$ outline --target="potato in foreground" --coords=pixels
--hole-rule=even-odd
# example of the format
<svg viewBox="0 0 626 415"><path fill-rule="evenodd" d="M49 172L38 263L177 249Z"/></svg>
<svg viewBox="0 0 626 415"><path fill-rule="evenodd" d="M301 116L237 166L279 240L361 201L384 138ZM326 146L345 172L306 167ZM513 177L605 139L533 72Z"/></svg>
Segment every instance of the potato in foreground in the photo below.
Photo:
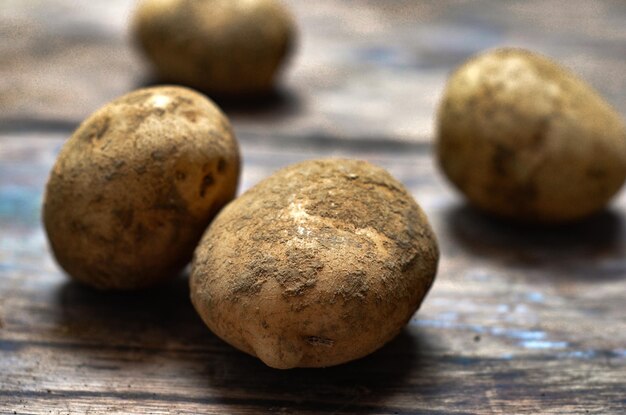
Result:
<svg viewBox="0 0 626 415"><path fill-rule="evenodd" d="M400 331L420 305L435 277L439 254L435 236L424 213L404 187L384 170L362 161L346 160L308 161L285 168L261 182L224 208L207 231L195 252L190 283L192 302L202 318L213 332L236 348L255 356L273 368L320 367L335 365L365 356L384 345Z"/></svg>
<svg viewBox="0 0 626 415"><path fill-rule="evenodd" d="M271 89L277 74L293 46L295 34L295 25L291 16L278 0L142 0L135 14L133 28L135 36L141 49L153 65L158 75L166 80L186 85L216 94L228 95L264 93Z"/></svg>
<svg viewBox="0 0 626 415"><path fill-rule="evenodd" d="M482 54L465 63L450 78L439 110L437 151L440 165L447 176L472 204L484 210L502 216L531 222L555 222L575 220L591 214L604 207L622 185L626 177L626 129L618 113L589 86L566 70L547 58L528 51L516 49L501 49Z"/></svg>
<svg viewBox="0 0 626 415"><path fill-rule="evenodd" d="M156 87L132 92L106 105L84 121L63 147L53 168L46 189L43 208L43 220L50 244L58 262L70 276L84 283L103 289L135 289L149 286L176 275L191 259L195 246L214 215L235 196L240 167L238 146L226 116L206 97L188 89L177 87Z"/></svg>

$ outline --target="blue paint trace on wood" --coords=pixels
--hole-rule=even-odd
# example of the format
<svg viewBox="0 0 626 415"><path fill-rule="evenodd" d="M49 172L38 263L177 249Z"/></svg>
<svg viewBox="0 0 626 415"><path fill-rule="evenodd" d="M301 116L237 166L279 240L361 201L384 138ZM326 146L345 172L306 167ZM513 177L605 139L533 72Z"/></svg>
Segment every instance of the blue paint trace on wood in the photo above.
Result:
<svg viewBox="0 0 626 415"><path fill-rule="evenodd" d="M39 222L41 201L41 189L11 185L2 185L0 188L0 224L13 224L18 223L33 226Z"/></svg>

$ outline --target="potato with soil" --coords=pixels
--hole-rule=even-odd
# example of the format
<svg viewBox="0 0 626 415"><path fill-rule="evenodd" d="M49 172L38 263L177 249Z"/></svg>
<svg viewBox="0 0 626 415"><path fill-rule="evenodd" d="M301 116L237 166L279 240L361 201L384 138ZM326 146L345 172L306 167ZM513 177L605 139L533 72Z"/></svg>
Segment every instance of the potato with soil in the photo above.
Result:
<svg viewBox="0 0 626 415"><path fill-rule="evenodd" d="M229 95L265 93L272 88L275 78L294 45L295 27L292 16L278 0L145 0L140 3L134 17L133 31L138 44L145 55L151 62L157 74L165 80L193 87L216 94Z"/></svg>
<svg viewBox="0 0 626 415"><path fill-rule="evenodd" d="M349 160L308 161L285 168L261 182L224 208L206 232L194 255L190 284L192 302L202 318L213 332L236 348L255 356L273 368L318 367L331 366L362 357L381 347L400 331L420 305L435 277L439 254L435 237L422 210L403 186L385 171L366 162Z"/></svg>
<svg viewBox="0 0 626 415"><path fill-rule="evenodd" d="M59 264L69 275L79 281L101 289L134 289L149 286L174 276L191 260L194 248L210 221L221 208L234 197L239 177L239 150L229 123L224 114L207 98L189 89L177 87L156 87L132 92L108 104L86 119L62 148L47 183L43 208L43 219L49 242Z"/></svg>
<svg viewBox="0 0 626 415"><path fill-rule="evenodd" d="M603 208L622 185L626 177L626 130L620 115L589 86L568 71L547 58L528 51L516 49L501 49L479 55L460 67L450 78L439 110L437 152L440 165L447 176L473 205L500 216L535 222L557 222L575 220L589 215Z"/></svg>

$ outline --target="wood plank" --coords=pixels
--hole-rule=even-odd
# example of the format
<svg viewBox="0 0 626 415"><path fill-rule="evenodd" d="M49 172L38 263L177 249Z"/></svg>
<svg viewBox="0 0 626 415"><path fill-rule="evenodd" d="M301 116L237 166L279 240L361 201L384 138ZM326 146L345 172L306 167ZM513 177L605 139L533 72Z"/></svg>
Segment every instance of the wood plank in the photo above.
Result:
<svg viewBox="0 0 626 415"><path fill-rule="evenodd" d="M311 135L325 135L337 139L390 137L413 141L428 141L432 134L435 109L448 73L471 55L488 48L506 45L524 46L552 56L585 78L622 112L626 114L626 102L620 92L626 90L626 30L623 25L626 3L617 0L600 2L552 0L495 2L490 0L441 2L434 0L425 1L319 0L314 3L293 0L284 2L294 11L300 26L299 48L287 70L278 93L269 99L246 104L222 103L241 129L249 132L286 135L304 140ZM69 0L49 0L44 3L13 1L3 3L0 41L0 124L24 125L34 119L46 122L78 122L108 101L130 90L154 82L146 66L134 48L126 25L135 3L131 0L112 0L105 2L87 2L76 8Z"/></svg>
<svg viewBox="0 0 626 415"><path fill-rule="evenodd" d="M36 216L23 209L24 216L2 216L0 246L11 246L11 257L0 260L0 290L5 326L0 332L1 402L11 410L41 413L58 406L71 413L155 413L174 409L183 412L225 413L253 413L274 408L299 413L536 413L615 412L624 407L623 393L626 368L623 304L626 231L617 211L626 207L626 198L622 195L614 209L568 229L525 229L483 217L463 206L437 175L427 150L417 144L370 151L322 149L314 143L305 149L302 143L275 145L271 158L257 137L240 137L245 150L244 189L280 166L308 157L356 155L382 165L406 183L431 217L442 246L443 255L438 280L423 307L399 338L374 355L347 365L321 370L276 371L229 347L206 330L189 303L184 277L165 287L138 294L102 294L67 281L51 260ZM7 137L0 158L4 169L0 189L6 192L9 183L24 182L18 206L39 206L28 198L39 197L45 176L28 174L23 171L47 172L63 137Z"/></svg>

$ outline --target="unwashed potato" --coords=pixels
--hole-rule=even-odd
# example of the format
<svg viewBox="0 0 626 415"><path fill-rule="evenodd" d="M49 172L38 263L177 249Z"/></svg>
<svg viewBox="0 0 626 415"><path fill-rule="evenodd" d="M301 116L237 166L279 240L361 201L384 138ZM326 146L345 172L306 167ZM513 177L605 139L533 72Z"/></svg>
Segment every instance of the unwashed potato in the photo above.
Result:
<svg viewBox="0 0 626 415"><path fill-rule="evenodd" d="M440 164L445 174L475 206L498 215L532 222L555 222L575 220L600 210L618 190L626 179L626 129L618 113L584 82L546 57L521 49L500 49L477 56L460 67L450 78L439 110L437 151Z"/></svg>
<svg viewBox="0 0 626 415"><path fill-rule="evenodd" d="M175 87L156 87L132 92L108 104L86 119L62 148L47 184L43 208L43 220L50 244L59 264L75 279L101 289L133 289L145 287L174 276L190 261L194 249L203 232L216 213L235 196L240 167L238 147L227 118L215 105L204 96L185 88Z"/></svg>
<svg viewBox="0 0 626 415"><path fill-rule="evenodd" d="M285 168L260 183L224 208L205 234L194 255L190 284L192 301L203 320L213 332L238 349L258 357L269 366L279 368L331 366L362 357L381 347L400 331L420 305L435 277L439 254L435 237L422 210L403 186L385 171L366 162L349 160L308 161Z"/></svg>
<svg viewBox="0 0 626 415"><path fill-rule="evenodd" d="M263 93L271 89L276 75L293 46L295 34L295 25L291 16L278 0L142 0L135 14L133 28L140 47L152 63L158 75L164 79L214 93L227 95Z"/></svg>

